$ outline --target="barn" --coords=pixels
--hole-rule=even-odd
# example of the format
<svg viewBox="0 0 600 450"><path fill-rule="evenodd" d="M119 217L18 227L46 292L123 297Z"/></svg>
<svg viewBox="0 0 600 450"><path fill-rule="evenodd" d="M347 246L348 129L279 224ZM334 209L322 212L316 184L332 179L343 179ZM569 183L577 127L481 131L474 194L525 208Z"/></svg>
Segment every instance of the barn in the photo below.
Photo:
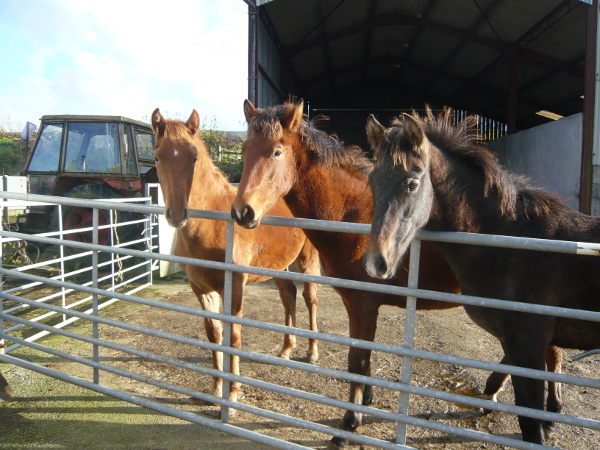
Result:
<svg viewBox="0 0 600 450"><path fill-rule="evenodd" d="M495 338L472 323L462 308L416 312L416 299L405 309L380 305L376 341L360 341L349 332L348 315L333 287L423 298L600 322L600 312L458 295L347 279L300 274L221 262L234 260L234 223L229 224L224 259L201 260L151 251L158 238L155 217L165 213L165 208L149 204L157 196L134 197L131 204L51 197L52 204L93 209L92 234L98 242L99 229L115 229L125 224L115 221L99 227L102 210L134 212L144 216L145 232L126 242L111 231L110 246L71 240L59 219L57 238L0 229L1 244L17 240L42 244L81 249L76 253L14 268L0 267L0 362L9 382L22 391L0 408L0 432L4 446L87 448L141 444L155 448L230 448L240 444L245 448L325 448L332 436L379 448L472 449L504 447L535 448L521 439L517 414L557 423L559 428L549 444L564 449L597 449L600 409L597 349L585 353L596 358L572 364L586 355L567 348L563 360L555 355L546 372L505 364L504 351ZM599 184L598 135L598 0L393 0L245 0L249 13L248 98L259 107L275 105L292 96L304 98L308 116L329 116L320 126L368 152L364 129L367 116L374 113L382 123L401 112L451 106L459 120L467 114L477 114L479 134L507 167L527 174L541 185L561 194L573 208L600 213L595 175ZM321 284L319 334L308 330L310 320L298 321L298 330L280 326L282 309L272 281L245 291L248 304L243 317L202 310L184 278L155 283L157 260L226 271L222 311L232 311L232 272ZM483 385L491 372L533 377L564 384L565 414L516 407L509 385L497 403L481 399L476 388ZM320 363L307 365L301 357L279 358L281 335L291 332L306 340L319 339ZM234 349L201 339L203 323L210 341L209 318L244 326L244 348ZM600 244L554 241L529 240L518 243L520 249L600 256ZM366 224L272 218L266 225L288 225L353 234L365 233ZM348 347L369 350L373 357L373 376L365 379L349 363ZM450 242L517 246L514 239L462 234L442 238ZM361 404L345 403L349 385L376 385L377 394ZM366 419L356 434L339 428L342 409L360 412ZM190 209L192 219L231 221L228 199L222 212ZM0 191L0 196L23 210L31 200L48 202L28 194ZM210 351L242 356L239 376L228 357L220 371ZM419 241L408 265L410 285L418 287ZM202 177L201 164L179 164L177 175ZM227 391L235 381L244 384L245 398L231 402ZM226 380L223 396L214 395L214 377ZM55 265L60 258L61 269L40 277L40 268ZM82 390L64 391L53 379L69 382ZM48 376L43 383L17 368ZM0 377L0 401L10 394ZM92 264L74 264L76 258L91 258ZM41 286L35 299L31 287ZM192 422L183 425L170 418Z"/></svg>
<svg viewBox="0 0 600 450"><path fill-rule="evenodd" d="M450 2L438 0L244 0L249 6L249 32L248 98L259 107L273 106L293 96L305 99L307 115L329 117L320 126L350 144L359 145L368 151L364 126L367 116L372 113L383 123L403 111L420 110L427 104L434 109L451 106L459 119L466 114L478 114L481 136L509 169L526 174L538 184L562 195L569 206L587 213L600 214L600 201L596 179L600 177L598 77L598 0L457 0Z"/></svg>

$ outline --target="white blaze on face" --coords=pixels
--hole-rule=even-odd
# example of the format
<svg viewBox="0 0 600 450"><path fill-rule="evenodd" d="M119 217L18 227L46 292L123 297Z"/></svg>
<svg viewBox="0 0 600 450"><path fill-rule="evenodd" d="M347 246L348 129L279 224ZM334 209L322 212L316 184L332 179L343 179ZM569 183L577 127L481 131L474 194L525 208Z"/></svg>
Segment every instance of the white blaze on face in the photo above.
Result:
<svg viewBox="0 0 600 450"><path fill-rule="evenodd" d="M177 149L174 149L173 155L174 157L178 156L179 153Z"/></svg>

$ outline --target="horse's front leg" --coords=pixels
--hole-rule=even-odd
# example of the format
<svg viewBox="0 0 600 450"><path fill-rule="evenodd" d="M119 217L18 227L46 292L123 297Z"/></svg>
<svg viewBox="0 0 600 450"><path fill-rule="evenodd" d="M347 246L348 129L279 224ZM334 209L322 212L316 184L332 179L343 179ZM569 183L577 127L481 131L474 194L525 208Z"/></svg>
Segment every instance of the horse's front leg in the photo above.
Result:
<svg viewBox="0 0 600 450"><path fill-rule="evenodd" d="M506 355L510 364L517 366L540 370L545 370L545 358L547 345L536 341L535 337L540 335L529 334L526 336L518 336L512 339L508 339L502 343ZM540 380L511 375L514 392L516 405L540 410L544 410L544 381ZM542 431L542 421L532 418L524 416L518 416L518 419L524 441L539 444L544 444L544 437Z"/></svg>
<svg viewBox="0 0 600 450"><path fill-rule="evenodd" d="M548 381L548 390L546 408L547 411L559 413L562 409L561 384L557 382ZM546 352L546 366L548 371L556 373L561 373L562 363L562 350L560 347L548 346ZM543 426L543 433L547 439L554 426L554 423L550 421L544 421Z"/></svg>
<svg viewBox="0 0 600 450"><path fill-rule="evenodd" d="M496 402L497 400L497 395L503 388L505 384L509 377L509 375L504 373L496 372L492 372L486 381L486 383L483 394L481 396L482 398ZM505 355L500 362L500 364L508 364L508 360ZM486 412L491 412L491 410L486 410Z"/></svg>
<svg viewBox="0 0 600 450"><path fill-rule="evenodd" d="M296 327L296 299L297 289L293 281L281 279L274 279L274 282L277 286L282 303L284 307L285 315L285 325L289 327ZM292 334L285 334L283 345L279 353L279 357L286 359L290 359L291 353L296 343L296 337Z"/></svg>
<svg viewBox="0 0 600 450"><path fill-rule="evenodd" d="M214 292L204 293L205 291L191 282L192 289L204 310L218 313L220 306L220 297L218 293ZM205 329L209 342L220 345L222 341L223 330L221 321L213 319L204 318ZM222 378L217 377L213 377L213 385L209 395L221 398L222 394L222 388L223 382ZM221 352L212 351L212 361L214 370L223 371L223 356Z"/></svg>
<svg viewBox="0 0 600 450"><path fill-rule="evenodd" d="M373 341L375 336L378 312L378 308L370 305L366 308L353 308L354 304L350 303L347 307L349 318L349 327L350 337L368 341ZM371 374L371 370L370 363L371 351L364 349L354 347L350 347L348 355L348 372L368 376ZM355 382L350 382L350 390L349 401L356 404L360 404L367 406L371 404L373 397L373 386ZM343 420L342 429L346 431L354 431L362 424L362 414L354 411L348 410L345 414ZM348 446L348 440L337 437L333 437L327 449L336 449L343 448ZM368 299L361 298L362 306L365 306Z"/></svg>
<svg viewBox="0 0 600 450"><path fill-rule="evenodd" d="M318 332L317 318L318 298L317 294L318 284L314 283L304 283L303 294L302 294L309 313L309 327L311 331ZM309 344L307 352L307 359L308 363L313 364L317 363L319 357L318 348L318 340L314 339L309 339Z"/></svg>
<svg viewBox="0 0 600 450"><path fill-rule="evenodd" d="M304 245L295 261L298 271L305 274L316 275L321 275L321 266L318 252L307 239ZM317 294L318 284L305 282L302 294L309 313L309 326L311 331L318 332L317 320L318 298ZM307 359L310 364L315 364L318 360L319 356L318 351L318 341L315 339L309 339L309 344L307 352Z"/></svg>
<svg viewBox="0 0 600 450"><path fill-rule="evenodd" d="M232 307L231 315L237 317L242 317L243 313L243 298L245 285L247 281L248 275L243 273L232 273ZM237 324L231 324L231 346L237 349L241 349L242 340L241 329L241 325ZM230 387L229 400L236 402L239 396L240 386L240 382L231 382ZM239 357L236 355L230 355L230 374L239 375ZM231 418L235 414L235 410L231 409L229 414Z"/></svg>
<svg viewBox="0 0 600 450"><path fill-rule="evenodd" d="M485 388L481 398L493 401L497 401L497 395L503 388L510 375L497 372L492 372L487 380ZM562 409L561 388L560 383L549 381L546 408L547 411L559 413ZM562 348L548 345L546 352L546 367L547 371L555 373L561 373L562 361ZM553 422L546 421L543 423L544 433L547 438L554 425ZM506 355L499 364L508 364ZM488 413L492 411L486 409L485 412Z"/></svg>

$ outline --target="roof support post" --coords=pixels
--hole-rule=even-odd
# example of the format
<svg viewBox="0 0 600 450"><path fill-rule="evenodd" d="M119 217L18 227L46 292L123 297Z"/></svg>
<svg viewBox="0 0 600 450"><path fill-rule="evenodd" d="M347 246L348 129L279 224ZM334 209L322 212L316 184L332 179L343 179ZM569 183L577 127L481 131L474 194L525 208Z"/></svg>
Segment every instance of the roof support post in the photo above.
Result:
<svg viewBox="0 0 600 450"><path fill-rule="evenodd" d="M517 99L517 65L518 57L516 44L512 44L509 53L509 88L508 121L507 119L508 127L508 133L512 134L516 132Z"/></svg>
<svg viewBox="0 0 600 450"><path fill-rule="evenodd" d="M582 150L580 186L580 211L586 214L591 214L592 193L594 152L598 156L599 126L595 122L595 117L600 117L600 103L598 98L600 93L598 64L600 60L597 43L598 39L598 0L593 0L592 4L588 7L587 20L585 74L582 137Z"/></svg>
<svg viewBox="0 0 600 450"><path fill-rule="evenodd" d="M248 55L248 99L255 105L257 105L258 93L258 81L257 77L258 69L258 51L257 47L258 43L258 14L257 7L255 4L255 0L244 0L248 5L249 22L248 23L248 46L249 50Z"/></svg>

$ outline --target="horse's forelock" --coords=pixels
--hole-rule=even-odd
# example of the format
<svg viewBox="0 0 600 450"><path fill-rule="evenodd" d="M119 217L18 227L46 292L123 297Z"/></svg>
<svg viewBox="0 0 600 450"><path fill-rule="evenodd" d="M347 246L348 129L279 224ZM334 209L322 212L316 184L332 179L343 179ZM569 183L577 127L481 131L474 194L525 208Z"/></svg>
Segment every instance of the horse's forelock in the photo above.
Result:
<svg viewBox="0 0 600 450"><path fill-rule="evenodd" d="M425 148L415 147L412 145L406 145L405 139L402 138L404 133L404 122L398 118L393 118L390 128L386 130L384 138L386 145L380 145L375 154L378 160L384 161L389 160L393 166L399 165L406 171L410 170L415 167L425 171L427 167L428 155ZM413 118L423 126L423 121L419 116L413 114Z"/></svg>
<svg viewBox="0 0 600 450"><path fill-rule="evenodd" d="M178 140L182 140L191 141L192 138L188 129L186 125L183 121L172 119L167 119L165 122L165 126L163 136L168 139L173 141Z"/></svg>
<svg viewBox="0 0 600 450"><path fill-rule="evenodd" d="M262 135L268 139L275 140L282 139L284 132L280 119L292 109L296 107L296 103L284 103L284 104L259 110L257 114L252 119L248 125L248 137L252 137L258 134Z"/></svg>

